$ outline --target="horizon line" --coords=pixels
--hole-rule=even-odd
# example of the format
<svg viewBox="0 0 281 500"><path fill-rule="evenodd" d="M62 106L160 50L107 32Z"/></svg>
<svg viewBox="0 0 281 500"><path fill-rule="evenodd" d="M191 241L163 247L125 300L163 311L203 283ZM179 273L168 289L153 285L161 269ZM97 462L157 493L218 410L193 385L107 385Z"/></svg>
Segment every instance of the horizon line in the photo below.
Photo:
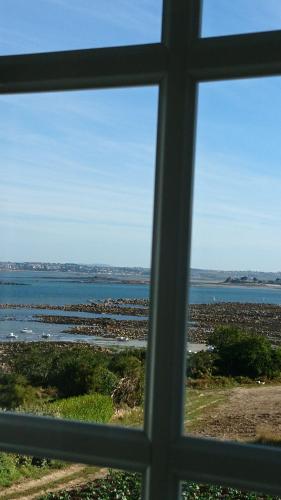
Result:
<svg viewBox="0 0 281 500"><path fill-rule="evenodd" d="M109 264L105 263L91 263L76 262L66 261L62 262L58 261L50 261L36 260L29 261L25 260L21 261L7 261L1 260L0 265L7 264L26 264L57 265L70 265L90 267L96 266L99 267L117 268L130 269L136 269L151 270L151 267L147 267L138 265L130 266ZM194 267L190 267L191 271L219 272L230 273L236 272L255 273L263 273L280 274L281 270L270 271L253 269L218 269L214 268Z"/></svg>

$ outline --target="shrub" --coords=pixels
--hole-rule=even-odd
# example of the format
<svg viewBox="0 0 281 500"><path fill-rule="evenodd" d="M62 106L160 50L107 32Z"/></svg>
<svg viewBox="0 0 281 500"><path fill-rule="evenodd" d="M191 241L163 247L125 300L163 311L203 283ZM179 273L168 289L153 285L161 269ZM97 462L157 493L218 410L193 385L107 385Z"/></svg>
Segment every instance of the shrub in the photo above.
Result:
<svg viewBox="0 0 281 500"><path fill-rule="evenodd" d="M182 485L182 500L199 500L222 499L227 500L225 499L242 500L279 500L280 497L257 493L240 490L235 488L231 488L223 486L212 485L184 482Z"/></svg>
<svg viewBox="0 0 281 500"><path fill-rule="evenodd" d="M94 370L94 366L88 366L88 364L82 360L73 358L69 359L63 359L59 366L55 371L55 373L50 378L52 382L58 389L60 398L61 397L77 396L80 395L85 394L91 390L92 384L92 378Z"/></svg>
<svg viewBox="0 0 281 500"><path fill-rule="evenodd" d="M263 376L271 376L271 363L272 349L268 340L262 337L251 337L249 336L228 347L223 349L221 356L223 363L223 369L226 374L247 376L253 378Z"/></svg>
<svg viewBox="0 0 281 500"><path fill-rule="evenodd" d="M69 491L61 491L57 493L50 493L41 497L41 500L70 500L74 499L95 500L140 500L141 496L141 475L134 473L128 473L119 471L115 471L110 473L104 478L98 479L83 486Z"/></svg>
<svg viewBox="0 0 281 500"><path fill-rule="evenodd" d="M88 346L69 346L65 349L55 345L33 344L19 347L13 358L8 361L13 372L24 375L30 384L46 388L50 387L57 388L59 397L66 398L96 392L109 395L115 389L120 377L127 377L138 378L142 376L145 357L145 349L139 349L116 351L108 351L94 350Z"/></svg>
<svg viewBox="0 0 281 500"><path fill-rule="evenodd" d="M136 356L131 354L129 350L124 352L120 352L113 356L108 368L113 372L117 374L121 377L135 377L139 375L143 368L143 364L141 360Z"/></svg>
<svg viewBox="0 0 281 500"><path fill-rule="evenodd" d="M21 478L32 477L32 478L40 476L50 469L58 469L63 466L62 462L55 460L43 459L24 455L20 455L8 453L0 453L0 487L5 487L9 486Z"/></svg>
<svg viewBox="0 0 281 500"><path fill-rule="evenodd" d="M206 377L214 375L216 371L216 362L218 357L216 353L205 351L201 351L201 352L189 354L187 358L187 366L186 373L187 377L198 378Z"/></svg>
<svg viewBox="0 0 281 500"><path fill-rule="evenodd" d="M109 421L113 414L114 409L112 399L108 396L97 394L90 395L87 395L63 399L50 404L49 407L55 410L62 417L68 419L88 421L92 421L100 423L105 423Z"/></svg>
<svg viewBox="0 0 281 500"><path fill-rule="evenodd" d="M220 326L211 333L208 338L208 343L213 346L218 350L221 348L238 342L245 337L245 332L238 328L234 326Z"/></svg>
<svg viewBox="0 0 281 500"><path fill-rule="evenodd" d="M16 460L14 455L5 453L0 453L0 485L3 486L9 486L12 482L16 480L20 477L20 473L17 468L16 465Z"/></svg>
<svg viewBox="0 0 281 500"><path fill-rule="evenodd" d="M87 381L91 377L96 366L106 366L109 362L109 358L108 354L101 351L95 351L85 346L71 346L64 350L56 346L46 345L34 345L21 347L20 351L16 353L13 360L11 360L12 368L14 372L24 375L32 385L45 387L54 386L59 388L62 396L66 396L82 394L88 391Z"/></svg>
<svg viewBox="0 0 281 500"><path fill-rule="evenodd" d="M33 344L21 346L20 352L16 352L11 362L13 371L25 376L30 383L34 385L45 386L49 385L48 381L50 373L52 372L52 366L54 358L60 356L56 349L50 349L49 345L40 344L42 345Z"/></svg>
<svg viewBox="0 0 281 500"><path fill-rule="evenodd" d="M106 395L111 395L118 384L119 378L113 373L109 370L103 366L97 366L94 371L91 378L91 392L95 392Z"/></svg>
<svg viewBox="0 0 281 500"><path fill-rule="evenodd" d="M255 378L264 376L271 377L279 375L281 368L281 350L272 348L269 340L263 337L244 332L234 327L219 327L210 337L210 341L215 348L215 352L218 356L216 362L218 372L223 375L240 376Z"/></svg>
<svg viewBox="0 0 281 500"><path fill-rule="evenodd" d="M130 408L137 406L143 405L144 391L144 376L136 378L132 378L126 377L121 379L118 385L112 394L112 398L115 405L127 404Z"/></svg>
<svg viewBox="0 0 281 500"><path fill-rule="evenodd" d="M14 409L21 405L27 405L34 402L38 399L36 389L29 385L26 378L23 376L15 374L3 374L3 372L0 376L0 407L10 410L10 409Z"/></svg>
<svg viewBox="0 0 281 500"><path fill-rule="evenodd" d="M102 479L98 479L83 486L69 491L61 491L57 493L50 493L42 497L38 500L116 500L141 500L141 477L139 474L114 471ZM195 500L208 500L216 498L218 499L249 500L277 500L281 498L279 497L263 494L259 494L248 492L222 486L216 486L185 482L182 485L182 499Z"/></svg>

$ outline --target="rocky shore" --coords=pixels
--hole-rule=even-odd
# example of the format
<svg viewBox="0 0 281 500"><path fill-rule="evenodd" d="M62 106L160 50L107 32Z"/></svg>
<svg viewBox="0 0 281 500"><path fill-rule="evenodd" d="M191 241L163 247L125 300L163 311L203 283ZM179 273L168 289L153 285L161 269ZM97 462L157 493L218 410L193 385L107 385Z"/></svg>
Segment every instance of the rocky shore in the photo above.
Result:
<svg viewBox="0 0 281 500"><path fill-rule="evenodd" d="M279 344L281 341L281 306L273 304L239 303L217 303L213 304L198 304L189 306L189 316L194 324L189 330L188 337L188 341L203 343L208 342L208 335L217 327L221 325L232 325L256 334L266 336L274 344Z"/></svg>
<svg viewBox="0 0 281 500"><path fill-rule="evenodd" d="M147 299L140 299L109 299L89 304L62 305L62 306L43 304L0 304L1 309L20 308L38 309L52 311L69 311L113 315L119 315L121 319L106 318L101 316L96 318L86 316L74 316L50 314L39 314L35 316L36 321L44 323L68 325L63 332L72 334L97 336L105 338L119 338L123 337L136 340L146 340L148 331L148 325L149 303ZM187 329L188 341L194 343L208 343L208 336L215 328L221 325L233 325L256 334L266 336L274 344L278 345L281 341L281 306L272 304L238 303L223 302L210 304L193 304L189 306L189 328ZM122 319L122 315L136 316L140 319Z"/></svg>
<svg viewBox="0 0 281 500"><path fill-rule="evenodd" d="M118 338L125 337L131 340L146 340L147 336L148 324L148 320L140 320L136 321L132 320L117 320L109 318L91 318L62 316L38 315L36 317L38 321L46 323L61 324L72 324L76 326L64 330L64 333L78 334L83 335L97 336L105 338Z"/></svg>
<svg viewBox="0 0 281 500"><path fill-rule="evenodd" d="M139 303L137 299L125 299L131 302L125 302L123 298L115 301L111 300L106 300L102 302L92 302L89 304L79 304L61 305L39 304L12 304L10 303L0 304L0 309L17 309L21 308L30 309L53 310L81 312L101 314L110 314L136 316L144 316L148 315L148 307L132 307L136 305L141 306L144 302Z"/></svg>

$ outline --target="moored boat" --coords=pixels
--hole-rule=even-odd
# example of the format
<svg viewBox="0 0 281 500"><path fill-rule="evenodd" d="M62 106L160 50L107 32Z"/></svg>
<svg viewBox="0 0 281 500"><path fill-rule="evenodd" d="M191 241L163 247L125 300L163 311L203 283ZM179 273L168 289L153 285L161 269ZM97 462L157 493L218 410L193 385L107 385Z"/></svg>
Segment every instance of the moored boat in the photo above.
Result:
<svg viewBox="0 0 281 500"><path fill-rule="evenodd" d="M48 333L43 333L42 336L42 338L49 338L52 336Z"/></svg>
<svg viewBox="0 0 281 500"><path fill-rule="evenodd" d="M17 339L19 337L12 332L8 334L7 337L8 338L13 338Z"/></svg>

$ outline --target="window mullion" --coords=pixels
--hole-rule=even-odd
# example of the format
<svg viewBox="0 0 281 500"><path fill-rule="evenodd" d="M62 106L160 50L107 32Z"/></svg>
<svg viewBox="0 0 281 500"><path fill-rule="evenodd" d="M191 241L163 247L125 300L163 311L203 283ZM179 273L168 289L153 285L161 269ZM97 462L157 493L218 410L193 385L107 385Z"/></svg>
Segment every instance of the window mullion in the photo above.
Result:
<svg viewBox="0 0 281 500"><path fill-rule="evenodd" d="M281 449L273 446L265 446L254 444L221 441L199 437L182 437L174 447L171 457L172 467L181 479L211 483L217 485L240 488L251 491L260 491L267 492L271 494L280 494L281 488L280 467L281 469Z"/></svg>
<svg viewBox="0 0 281 500"><path fill-rule="evenodd" d="M183 391L186 337L187 272L190 248L193 172L194 140L196 105L196 84L186 75L185 66L189 42L199 32L200 6L199 0L165 0L164 5L163 40L169 50L170 62L168 75L160 85L156 179L152 275L151 310L151 332L148 351L148 378L146 400L145 429L152 444L152 461L146 476L143 496L148 500L157 498L175 500L179 492L179 482L169 465L171 446L181 435L182 421Z"/></svg>
<svg viewBox="0 0 281 500"><path fill-rule="evenodd" d="M168 63L167 50L162 43L131 46L92 49L36 54L5 56L0 56L0 94L7 94L61 90L71 90L101 88L140 85L158 84L166 71Z"/></svg>
<svg viewBox="0 0 281 500"><path fill-rule="evenodd" d="M46 417L27 415L17 413L3 412L0 416L0 450L15 452L39 456L83 463L95 464L134 470L143 471L149 462L150 452L150 443L143 432L135 429L122 428L105 425L81 422L68 421Z"/></svg>
<svg viewBox="0 0 281 500"><path fill-rule="evenodd" d="M197 39L192 45L189 54L187 68L188 72L195 78L202 81L208 81L239 78L246 77L257 77L279 75L281 74L281 57L280 53L281 37L281 30L272 32L260 33L254 33L248 34Z"/></svg>

